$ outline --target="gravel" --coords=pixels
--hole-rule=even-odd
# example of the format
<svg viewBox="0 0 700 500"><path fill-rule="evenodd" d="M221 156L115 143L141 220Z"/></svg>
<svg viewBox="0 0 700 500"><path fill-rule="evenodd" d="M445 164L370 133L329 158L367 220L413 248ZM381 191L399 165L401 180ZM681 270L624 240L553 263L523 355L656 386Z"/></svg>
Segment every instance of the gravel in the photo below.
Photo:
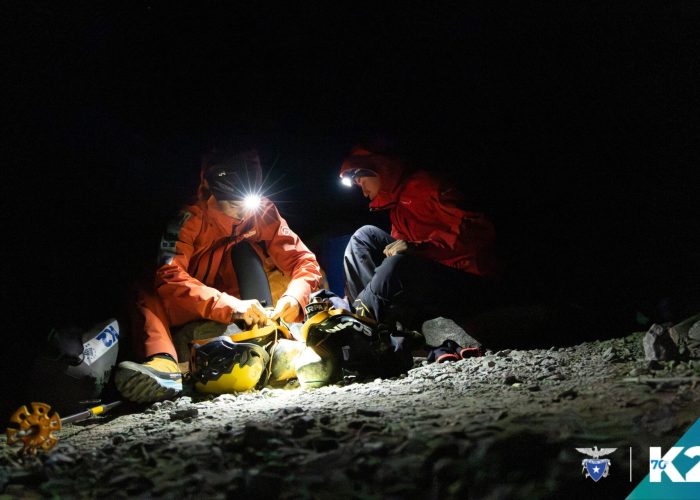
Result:
<svg viewBox="0 0 700 500"><path fill-rule="evenodd" d="M266 388L258 392L214 397L195 394L143 407L124 406L101 420L67 426L59 432L59 445L47 455L23 456L4 445L0 457L0 491L11 497L118 498L224 498L244 494L267 498L547 498L595 496L624 497L647 473L647 464L638 459L632 463L633 483L629 483L629 447L638 458L652 446L671 447L700 414L700 362L657 362L652 371L642 349L643 332L621 338L585 343L573 347L530 350L508 349L452 363L426 364L424 358L415 358L414 368L399 378L334 385L311 390ZM581 455L575 447L615 447L609 476L597 484L581 475Z"/></svg>

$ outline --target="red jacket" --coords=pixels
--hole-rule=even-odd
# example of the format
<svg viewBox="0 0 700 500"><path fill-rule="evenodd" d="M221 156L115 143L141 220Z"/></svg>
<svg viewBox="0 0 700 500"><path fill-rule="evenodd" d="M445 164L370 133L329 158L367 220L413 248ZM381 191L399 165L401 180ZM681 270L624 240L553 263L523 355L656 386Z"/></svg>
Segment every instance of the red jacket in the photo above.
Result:
<svg viewBox="0 0 700 500"><path fill-rule="evenodd" d="M314 255L288 226L271 201L264 197L260 209L253 215L236 224L234 220L216 209L216 201L212 196L206 200L187 206L181 213L180 220L169 227L161 243L161 267L157 270L155 283L157 292L162 301L171 323L176 325L191 320L192 315L224 323L230 322L233 311L231 297L239 297L239 289L230 254L231 247L242 240L248 240L261 258L270 283L273 300L278 300L281 295L289 295L295 298L303 309L308 302L310 292L317 290L322 279L320 268Z"/></svg>
<svg viewBox="0 0 700 500"><path fill-rule="evenodd" d="M492 223L483 213L465 210L457 206L461 196L454 188L443 183L439 177L426 171L407 172L404 164L398 159L357 148L343 163L340 174L359 169L366 169L375 172L381 180L381 190L370 204L370 210L389 210L392 224L392 237L416 244L415 254L476 275L485 276L495 276L498 267L494 252L495 231Z"/></svg>

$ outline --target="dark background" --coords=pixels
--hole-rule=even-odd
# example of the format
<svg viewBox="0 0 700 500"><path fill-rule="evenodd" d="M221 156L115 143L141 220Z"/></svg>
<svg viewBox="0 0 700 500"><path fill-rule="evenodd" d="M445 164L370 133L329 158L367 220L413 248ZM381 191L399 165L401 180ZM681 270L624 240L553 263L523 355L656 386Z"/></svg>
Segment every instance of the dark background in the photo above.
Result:
<svg viewBox="0 0 700 500"><path fill-rule="evenodd" d="M360 193L337 185L339 163L355 142L379 139L423 167L458 175L463 190L496 220L503 250L510 258L513 284L535 300L566 300L583 304L603 323L612 319L622 335L632 330L636 310L654 318L679 317L696 307L699 270L697 202L700 6L695 2L627 2L484 3L446 6L423 2L416 7L306 2L284 10L264 5L203 2L175 8L166 2L108 8L95 3L2 2L3 63L3 270L3 381L13 385L51 327L74 323L84 327L119 313L129 284L151 268L164 221L196 191L200 154L221 139L244 136L256 143L279 191L272 195L292 227L312 246L368 222L387 223L385 218L368 213Z"/></svg>

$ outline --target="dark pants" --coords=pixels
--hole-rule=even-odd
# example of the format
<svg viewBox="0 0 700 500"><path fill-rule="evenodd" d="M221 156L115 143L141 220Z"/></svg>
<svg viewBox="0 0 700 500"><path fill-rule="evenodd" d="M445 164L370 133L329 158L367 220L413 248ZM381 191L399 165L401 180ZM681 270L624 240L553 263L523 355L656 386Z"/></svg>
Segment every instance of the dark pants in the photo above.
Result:
<svg viewBox="0 0 700 500"><path fill-rule="evenodd" d="M359 228L353 235L345 251L344 260L347 298L359 314L367 311L381 323L393 327L396 321L406 328L420 330L423 321L440 316L457 320L468 317L484 309L491 301L492 293L488 285L482 278L421 257L403 254L387 257L383 253L384 248L394 240L387 232L370 225Z"/></svg>
<svg viewBox="0 0 700 500"><path fill-rule="evenodd" d="M231 257L236 274L239 286L240 299L247 300L257 299L264 307L273 307L271 292L268 278L264 270L262 262L259 256L247 241L242 241L234 246L231 250Z"/></svg>

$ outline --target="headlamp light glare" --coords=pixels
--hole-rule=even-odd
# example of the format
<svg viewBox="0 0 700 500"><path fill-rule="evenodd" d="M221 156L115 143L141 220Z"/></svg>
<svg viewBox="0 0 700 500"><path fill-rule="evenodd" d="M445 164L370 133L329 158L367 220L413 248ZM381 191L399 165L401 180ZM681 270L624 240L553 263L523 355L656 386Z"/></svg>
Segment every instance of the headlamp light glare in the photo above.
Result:
<svg viewBox="0 0 700 500"><path fill-rule="evenodd" d="M250 211L254 211L259 207L261 203L261 199L260 195L256 194L250 194L244 197L244 206L245 210Z"/></svg>

